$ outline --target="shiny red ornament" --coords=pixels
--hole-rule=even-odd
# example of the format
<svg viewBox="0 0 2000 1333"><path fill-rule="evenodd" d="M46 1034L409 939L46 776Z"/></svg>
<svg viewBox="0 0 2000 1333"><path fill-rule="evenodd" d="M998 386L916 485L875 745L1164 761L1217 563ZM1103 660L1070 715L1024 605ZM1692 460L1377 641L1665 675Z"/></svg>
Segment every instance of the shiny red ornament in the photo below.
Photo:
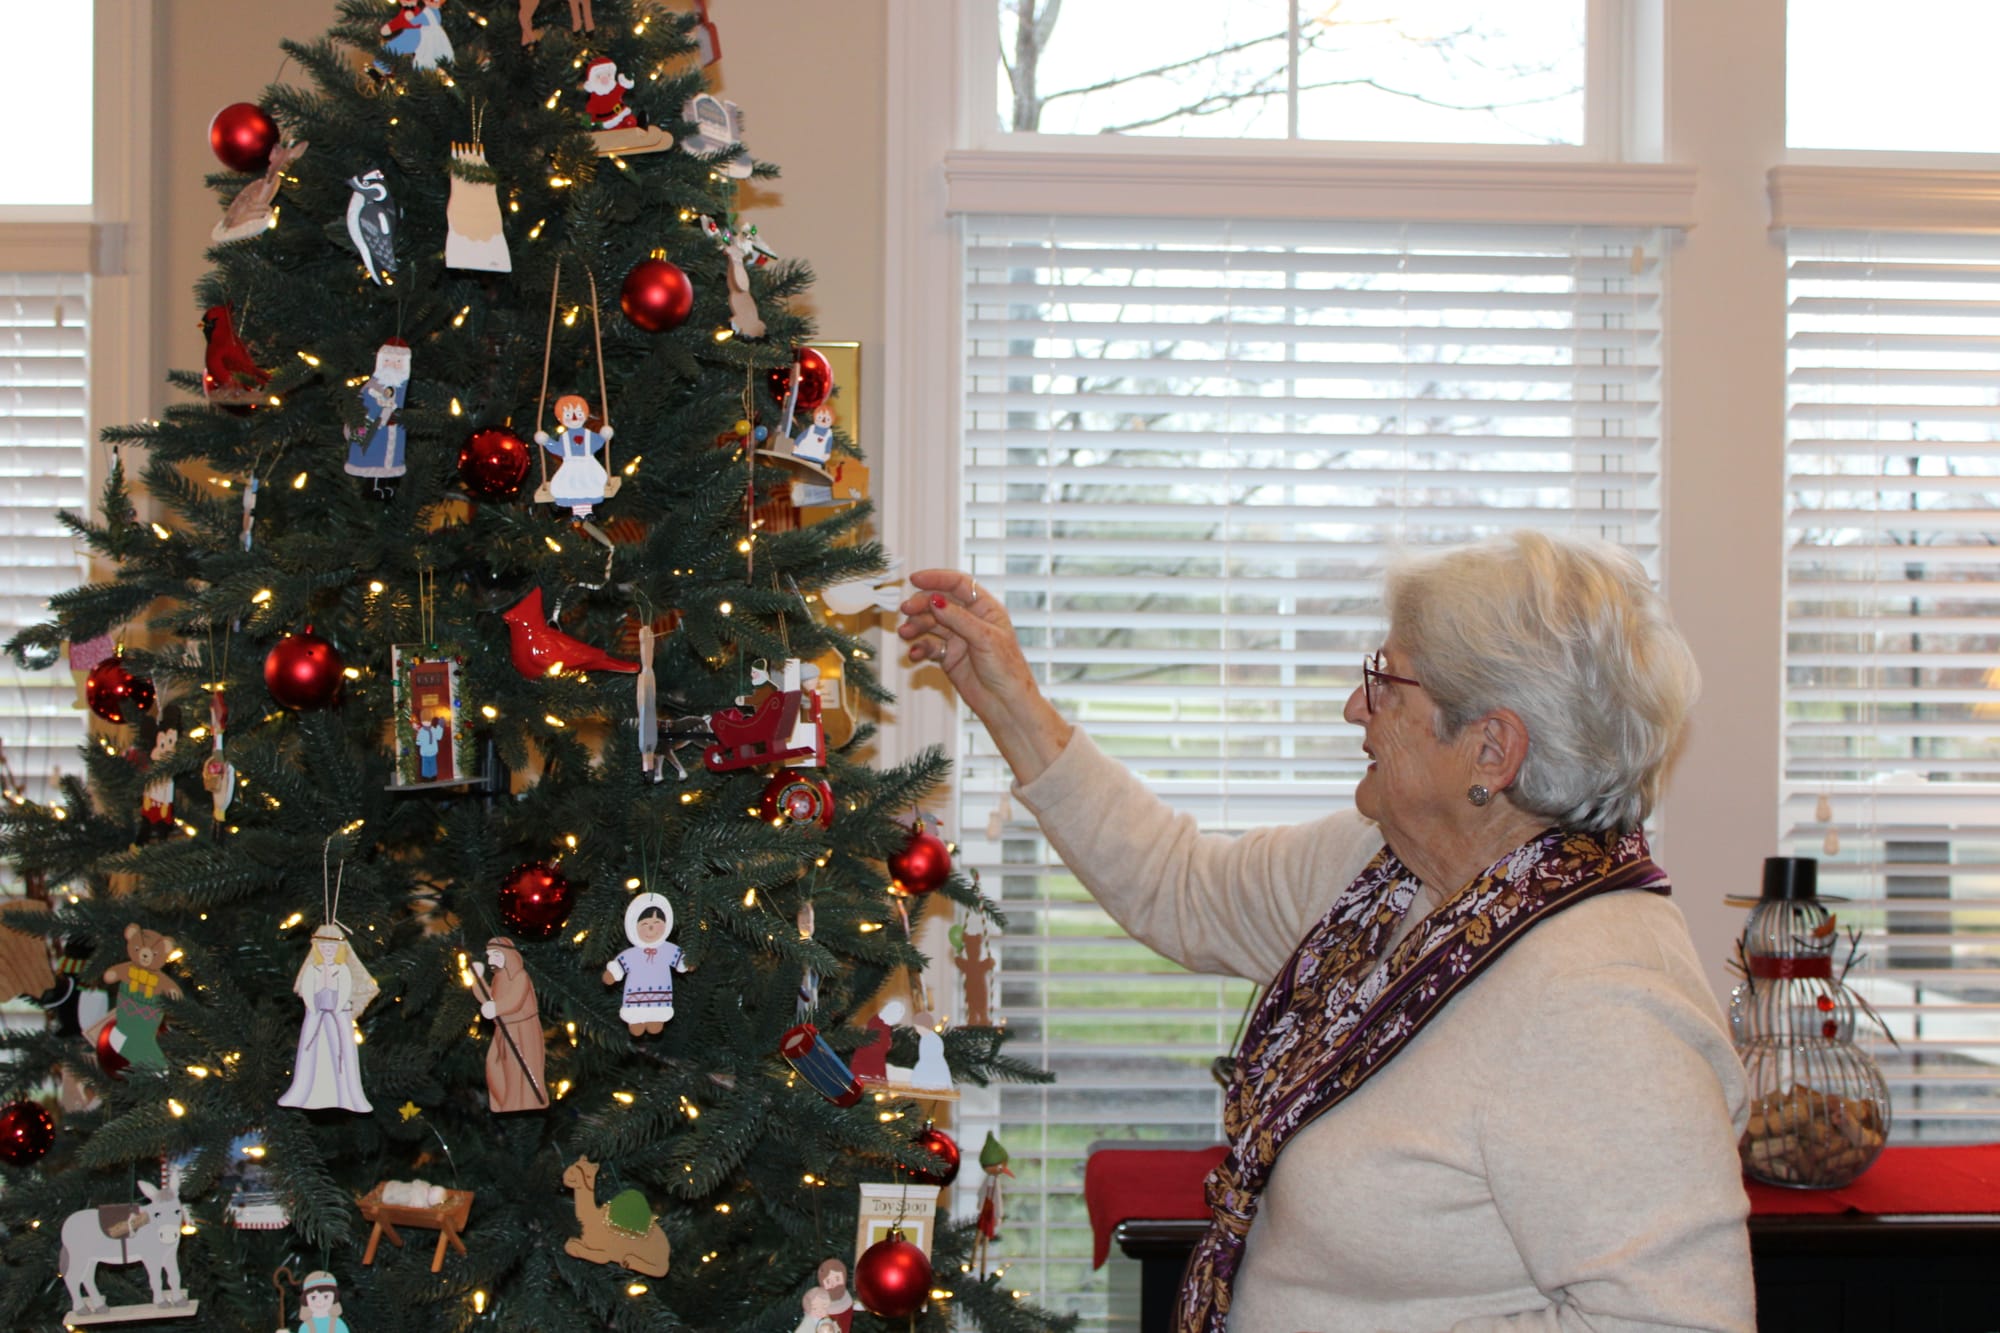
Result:
<svg viewBox="0 0 2000 1333"><path fill-rule="evenodd" d="M870 1312L892 1319L907 1318L920 1310L928 1299L932 1284L932 1265L922 1249L892 1232L889 1237L870 1246L860 1257L855 1267L853 1292Z"/></svg>
<svg viewBox="0 0 2000 1333"><path fill-rule="evenodd" d="M344 664L339 654L328 641L314 633L309 625L303 633L286 636L272 648L264 663L264 678L271 697L282 706L296 710L318 710L336 703L342 687Z"/></svg>
<svg viewBox="0 0 2000 1333"><path fill-rule="evenodd" d="M85 679L85 697L89 708L97 717L114 724L123 724L136 721L140 715L151 710L156 698L155 688L150 679L134 676L116 655L91 670Z"/></svg>
<svg viewBox="0 0 2000 1333"><path fill-rule="evenodd" d="M662 258L652 258L635 265L625 278L620 294L620 307L627 319L642 330L654 333L669 331L681 325L691 313L694 296L692 284L686 273L676 265Z"/></svg>
<svg viewBox="0 0 2000 1333"><path fill-rule="evenodd" d="M546 864L534 862L517 865L503 879L499 894L501 917L513 934L535 940L547 940L557 934L567 921L574 901L574 889L565 876Z"/></svg>
<svg viewBox="0 0 2000 1333"><path fill-rule="evenodd" d="M122 1082L129 1063L113 1046L114 1024L107 1020L101 1024L95 1042L97 1061L101 1072L110 1080Z"/></svg>
<svg viewBox="0 0 2000 1333"><path fill-rule="evenodd" d="M796 362L800 374L796 412L808 416L828 399L833 387L832 367L820 352L810 346L797 349ZM768 373L768 382L773 398L782 405L790 389L791 368L775 368Z"/></svg>
<svg viewBox="0 0 2000 1333"><path fill-rule="evenodd" d="M45 1109L35 1102L22 1100L0 1107L0 1159L17 1168L29 1166L46 1155L53 1143L55 1128L53 1121Z"/></svg>
<svg viewBox="0 0 2000 1333"><path fill-rule="evenodd" d="M216 113L209 129L210 144L218 159L232 170L245 173L262 173L268 166L271 152L279 141L278 126L262 108L245 101L226 106Z"/></svg>
<svg viewBox="0 0 2000 1333"><path fill-rule="evenodd" d="M762 817L767 823L797 826L815 824L824 831L833 824L835 803L830 783L812 772L787 768L779 770L767 783L762 799Z"/></svg>
<svg viewBox="0 0 2000 1333"><path fill-rule="evenodd" d="M906 846L887 860L894 888L904 893L915 895L931 892L945 883L952 870L951 854L946 844L928 829L924 821L919 820Z"/></svg>
<svg viewBox="0 0 2000 1333"><path fill-rule="evenodd" d="M516 496L531 470L532 451L527 443L509 431L493 428L475 432L461 448L457 462L459 479L467 494L480 501L504 501Z"/></svg>
<svg viewBox="0 0 2000 1333"><path fill-rule="evenodd" d="M958 1175L961 1157L959 1146L947 1133L932 1126L927 1126L916 1136L915 1143L931 1156L933 1163L930 1168L909 1173L922 1185L942 1187L950 1185Z"/></svg>

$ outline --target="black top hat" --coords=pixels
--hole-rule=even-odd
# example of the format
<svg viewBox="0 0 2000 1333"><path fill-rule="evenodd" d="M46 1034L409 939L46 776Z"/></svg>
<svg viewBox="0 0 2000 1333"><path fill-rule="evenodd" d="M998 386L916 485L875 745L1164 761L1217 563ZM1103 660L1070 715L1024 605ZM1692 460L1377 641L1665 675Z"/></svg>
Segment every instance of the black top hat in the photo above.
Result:
<svg viewBox="0 0 2000 1333"><path fill-rule="evenodd" d="M1808 900L1816 897L1817 859L1812 857L1771 856L1764 859L1761 897L1765 900Z"/></svg>

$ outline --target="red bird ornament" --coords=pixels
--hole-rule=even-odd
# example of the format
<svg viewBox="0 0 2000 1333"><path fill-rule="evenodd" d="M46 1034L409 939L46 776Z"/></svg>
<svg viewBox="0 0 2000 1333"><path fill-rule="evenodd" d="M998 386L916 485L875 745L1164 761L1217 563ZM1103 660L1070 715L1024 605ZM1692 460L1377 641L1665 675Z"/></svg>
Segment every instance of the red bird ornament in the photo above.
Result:
<svg viewBox="0 0 2000 1333"><path fill-rule="evenodd" d="M564 672L598 670L637 674L639 663L617 658L550 625L543 608L543 591L538 588L502 615L509 627L511 661L524 678L535 679Z"/></svg>
<svg viewBox="0 0 2000 1333"><path fill-rule="evenodd" d="M232 308L224 303L208 307L201 319L201 327L207 340L203 384L206 400L213 405L228 407L254 406L259 400L259 392L270 379L270 373L258 367L234 329Z"/></svg>

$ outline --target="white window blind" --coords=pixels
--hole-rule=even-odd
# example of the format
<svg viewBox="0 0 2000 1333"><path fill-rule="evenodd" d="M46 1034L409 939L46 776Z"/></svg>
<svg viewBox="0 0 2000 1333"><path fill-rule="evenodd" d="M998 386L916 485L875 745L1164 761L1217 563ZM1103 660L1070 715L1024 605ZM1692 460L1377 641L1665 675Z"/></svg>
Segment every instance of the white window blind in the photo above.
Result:
<svg viewBox="0 0 2000 1333"><path fill-rule="evenodd" d="M1453 227L978 217L965 222L961 559L1008 608L1045 691L1171 802L1216 831L1311 819L1347 801L1366 761L1342 712L1363 655L1381 643L1380 574L1394 548L1453 544L1525 526L1588 531L1628 545L1657 568L1660 236L1586 228ZM1215 1140L1221 1101L1208 1065L1231 1047L1249 985L1190 975L1128 939L1057 861L1024 811L1000 811L1009 774L983 730L969 715L961 744L959 848L1011 919L997 940L999 1009L1019 1035L1015 1049L1059 1075L1049 1088L1006 1088L964 1104L961 1130L969 1154L991 1127L1013 1153L1005 1246L1012 1285L1091 1316L1103 1312L1102 1275L1091 1275L1081 1168L1098 1139Z"/></svg>
<svg viewBox="0 0 2000 1333"><path fill-rule="evenodd" d="M86 420L87 279L78 274L0 272L0 565L0 642L46 617L48 598L79 583L84 567L73 538L56 520L58 510L86 508L87 425ZM26 671L0 653L0 735L14 773L34 799L47 799L50 774L66 765L76 772L75 749L84 736L83 716L74 706L78 691L65 661L40 671Z"/></svg>
<svg viewBox="0 0 2000 1333"><path fill-rule="evenodd" d="M1870 1041L1891 1087L1895 1138L1902 1140L1990 1139L2000 1122L2000 653L2000 239L1795 233L1790 238L1784 839L1797 854L1819 856L1822 890L1847 897L1839 918L1860 931L1864 959L1851 977L1901 1041Z"/></svg>

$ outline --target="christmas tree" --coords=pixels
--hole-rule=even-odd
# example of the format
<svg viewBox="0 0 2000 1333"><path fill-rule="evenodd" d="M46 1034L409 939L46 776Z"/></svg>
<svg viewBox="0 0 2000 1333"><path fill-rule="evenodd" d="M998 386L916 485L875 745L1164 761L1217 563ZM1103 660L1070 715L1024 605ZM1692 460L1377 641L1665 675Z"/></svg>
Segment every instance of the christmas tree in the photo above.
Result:
<svg viewBox="0 0 2000 1333"><path fill-rule="evenodd" d="M0 853L53 908L7 915L5 962L47 969L48 1030L10 1034L0 1104L0 1327L49 1327L78 1309L142 1327L263 1330L334 1312L351 1329L794 1329L828 1258L853 1263L861 1183L925 1187L941 1173L924 1101L897 1084L863 1097L843 1060L871 1037L847 1018L922 964L908 924L935 896L996 912L933 851L922 878L894 886L885 865L929 844L907 818L945 773L941 754L873 769L860 700L885 700L856 622L831 617L820 593L866 585L886 565L856 484L860 448L813 408L831 389L796 298L810 271L767 252L733 209L739 180L776 174L743 151L740 112L704 92L697 21L622 0L545 0L482 14L455 0L342 0L329 34L285 49L305 78L217 116L217 242L198 292L209 355L158 419L105 433L117 450L96 515L65 518L105 571L8 646L24 665L114 642L87 685L100 725L56 799L0 810ZM872 1314L834 1315L841 1328L1059 1327L972 1265L975 1227L940 1216L922 1269L884 1262ZM960 1024L940 1041L951 1081L1042 1077L1001 1053L1002 1031ZM919 1014L890 1040L892 1068L921 1068L941 1045ZM63 1093L52 1138L35 1105L59 1070ZM76 983L110 992L104 1019L79 1017Z"/></svg>

